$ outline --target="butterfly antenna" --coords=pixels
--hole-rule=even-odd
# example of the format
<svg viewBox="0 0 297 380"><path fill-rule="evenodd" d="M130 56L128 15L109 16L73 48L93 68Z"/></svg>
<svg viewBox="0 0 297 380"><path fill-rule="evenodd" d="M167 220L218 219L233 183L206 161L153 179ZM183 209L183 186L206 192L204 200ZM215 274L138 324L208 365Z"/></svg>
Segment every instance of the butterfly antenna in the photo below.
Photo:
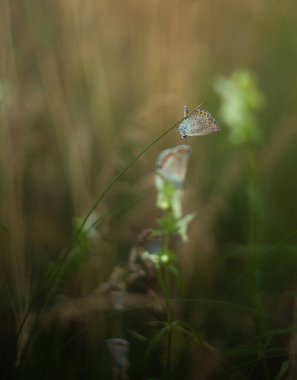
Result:
<svg viewBox="0 0 297 380"><path fill-rule="evenodd" d="M207 103L205 102L200 103L198 106L197 106L194 108L192 112L193 112L198 109L203 105Z"/></svg>
<svg viewBox="0 0 297 380"><path fill-rule="evenodd" d="M189 117L189 109L187 105L185 105L184 108L183 116L184 120L188 115ZM179 127L177 126L175 128L178 132Z"/></svg>

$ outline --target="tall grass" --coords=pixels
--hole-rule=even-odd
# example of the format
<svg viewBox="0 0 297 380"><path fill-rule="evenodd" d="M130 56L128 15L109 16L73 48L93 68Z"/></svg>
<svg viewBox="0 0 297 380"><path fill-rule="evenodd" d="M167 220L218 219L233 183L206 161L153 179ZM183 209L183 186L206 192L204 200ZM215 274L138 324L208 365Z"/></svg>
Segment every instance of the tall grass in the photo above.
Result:
<svg viewBox="0 0 297 380"><path fill-rule="evenodd" d="M296 249L296 93L295 75L297 59L295 1L277 2L268 0L235 2L179 1L119 2L109 1L14 1L2 0L0 4L0 148L1 335L0 368L2 377L107 378L112 375L106 361L111 361L103 340L109 337L119 313L112 312L100 286L108 281L115 266L127 264L130 251L142 230L154 225L159 216L154 197L143 195L153 183L155 157L166 147L180 144L179 136L174 130L162 135L181 118L184 104L195 105L203 102L222 124L223 133L210 139L191 140L193 153L189 166L183 206L186 212L196 211L197 217L189 226L189 242L174 241L179 267L184 279L184 294L170 300L178 318L193 329L190 333L176 332L170 363L175 363L171 378L250 378L293 379L296 372ZM250 145L234 145L226 122L218 112L222 101L212 88L219 77L228 78L239 67L254 73L266 101L256 118L261 137ZM148 378L163 373L165 346L157 345L152 349L148 369L143 361L147 347L161 327L150 322L164 320L162 301L153 295L128 295L128 309L121 313L130 334L130 379ZM98 220L95 238L86 233L87 219L95 210ZM73 219L78 216L86 219L74 228Z"/></svg>

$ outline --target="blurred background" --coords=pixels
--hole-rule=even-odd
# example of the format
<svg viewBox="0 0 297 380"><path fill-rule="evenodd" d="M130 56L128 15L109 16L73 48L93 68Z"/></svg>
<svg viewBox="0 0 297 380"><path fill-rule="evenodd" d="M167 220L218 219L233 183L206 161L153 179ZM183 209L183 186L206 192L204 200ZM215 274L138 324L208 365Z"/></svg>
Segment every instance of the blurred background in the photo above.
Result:
<svg viewBox="0 0 297 380"><path fill-rule="evenodd" d="M93 220L102 218L91 236L89 232L74 246L67 249L82 220L117 173L160 134L183 117L183 105L192 109L201 103L221 124L221 133L188 139L193 151L184 190L184 212L195 212L197 217L189 226L189 242L176 241L175 246L185 284L183 295L177 292L176 315L193 326L215 350L208 350L187 337L175 336L173 379L294 379L296 375L297 341L294 328L297 324L296 289L297 245L297 107L297 2L293 0L245 0L239 1L152 0L146 1L80 0L0 0L0 182L1 300L1 343L0 362L2 378L25 378L118 379L122 375L112 372L112 361L103 341L114 333L115 314L102 300L100 286L108 281L116 265L127 265L131 249L144 229L156 227L156 220L160 213L155 206L154 174L156 157L163 149L185 143L174 128L134 163L106 194L92 215ZM130 337L130 379L162 379L162 346L158 347L146 365L143 358L149 336L155 334L147 326L148 321L159 319L160 310L144 310L139 299L130 301L138 311L124 313L125 325L135 332ZM59 262L65 249L71 256L56 283L48 279L48 274Z"/></svg>

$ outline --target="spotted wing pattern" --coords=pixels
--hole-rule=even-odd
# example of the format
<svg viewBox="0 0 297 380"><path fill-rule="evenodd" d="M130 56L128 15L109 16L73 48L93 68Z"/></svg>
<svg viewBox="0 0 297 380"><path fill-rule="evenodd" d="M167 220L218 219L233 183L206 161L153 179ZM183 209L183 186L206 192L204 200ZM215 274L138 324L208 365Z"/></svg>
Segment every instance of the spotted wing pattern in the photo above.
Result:
<svg viewBox="0 0 297 380"><path fill-rule="evenodd" d="M178 187L182 187L186 175L188 159L191 153L191 148L187 145L180 145L174 148L167 149L161 152L157 159L156 168L157 166L157 173L165 180L169 182Z"/></svg>
<svg viewBox="0 0 297 380"><path fill-rule="evenodd" d="M180 123L178 129L180 133L183 138L189 136L201 136L210 134L216 132L220 130L220 126L217 121L213 118L209 112L198 108L193 111L189 116Z"/></svg>
<svg viewBox="0 0 297 380"><path fill-rule="evenodd" d="M129 347L129 343L127 340L120 338L111 338L106 340L106 342L107 346L113 357L115 361L120 368L122 368L126 367L128 363Z"/></svg>

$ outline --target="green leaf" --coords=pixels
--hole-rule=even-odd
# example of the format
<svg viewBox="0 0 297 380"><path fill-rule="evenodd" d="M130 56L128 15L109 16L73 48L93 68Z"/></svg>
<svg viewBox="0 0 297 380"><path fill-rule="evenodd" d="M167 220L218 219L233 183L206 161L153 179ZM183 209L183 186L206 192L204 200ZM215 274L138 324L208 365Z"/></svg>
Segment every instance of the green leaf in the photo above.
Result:
<svg viewBox="0 0 297 380"><path fill-rule="evenodd" d="M177 223L178 233L181 237L184 242L188 241L187 230L188 225L195 217L196 216L195 213L191 213L180 219Z"/></svg>
<svg viewBox="0 0 297 380"><path fill-rule="evenodd" d="M274 378L274 380L279 380L283 379L284 375L288 372L289 366L289 361L284 361L282 364L280 369L278 373Z"/></svg>
<svg viewBox="0 0 297 380"><path fill-rule="evenodd" d="M171 325L166 324L152 339L149 344L146 351L145 356L145 361L147 361L152 350L158 343L167 332L169 332L172 327Z"/></svg>
<svg viewBox="0 0 297 380"><path fill-rule="evenodd" d="M173 216L171 215L166 215L164 216L158 220L158 223L164 235L173 235L177 233L179 228L177 222Z"/></svg>
<svg viewBox="0 0 297 380"><path fill-rule="evenodd" d="M193 338L201 345L207 349L209 351L213 352L217 352L217 350L212 346L208 343L203 340L194 327L187 323L183 321L178 321L177 323L180 329L191 336Z"/></svg>
<svg viewBox="0 0 297 380"><path fill-rule="evenodd" d="M184 283L182 275L179 269L173 265L169 265L168 268L175 277L177 280L179 286L182 291L184 291Z"/></svg>

